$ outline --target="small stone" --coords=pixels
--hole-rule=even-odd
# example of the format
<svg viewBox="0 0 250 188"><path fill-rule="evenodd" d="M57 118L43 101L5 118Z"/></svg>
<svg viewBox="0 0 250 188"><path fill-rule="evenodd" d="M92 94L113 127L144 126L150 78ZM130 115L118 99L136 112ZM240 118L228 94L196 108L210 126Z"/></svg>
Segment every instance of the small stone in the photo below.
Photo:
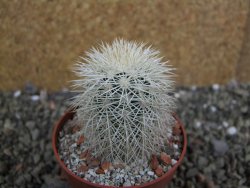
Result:
<svg viewBox="0 0 250 188"><path fill-rule="evenodd" d="M247 154L245 157L245 161L248 162L250 161L250 154Z"/></svg>
<svg viewBox="0 0 250 188"><path fill-rule="evenodd" d="M224 121L223 121L222 125L223 123L223 127L227 128L229 126L228 122Z"/></svg>
<svg viewBox="0 0 250 188"><path fill-rule="evenodd" d="M110 168L111 164L110 162L102 162L101 167L104 171L108 170Z"/></svg>
<svg viewBox="0 0 250 188"><path fill-rule="evenodd" d="M160 159L164 165L168 165L171 164L171 157L164 152L162 152L160 156Z"/></svg>
<svg viewBox="0 0 250 188"><path fill-rule="evenodd" d="M215 113L217 110L218 109L214 106L211 106L210 108L211 112Z"/></svg>
<svg viewBox="0 0 250 188"><path fill-rule="evenodd" d="M200 121L196 121L195 123L195 127L198 128L200 128L202 123Z"/></svg>
<svg viewBox="0 0 250 188"><path fill-rule="evenodd" d="M177 160L173 159L171 159L171 164L174 165L177 163Z"/></svg>
<svg viewBox="0 0 250 188"><path fill-rule="evenodd" d="M91 157L89 156L91 155L89 151L90 150L85 150L84 152L80 154L80 159L85 160L86 160Z"/></svg>
<svg viewBox="0 0 250 188"><path fill-rule="evenodd" d="M155 169L155 173L158 177L162 176L164 172L163 173L163 169L160 165Z"/></svg>
<svg viewBox="0 0 250 188"><path fill-rule="evenodd" d="M35 127L35 122L33 121L27 121L25 124L25 125L29 130L33 130Z"/></svg>
<svg viewBox="0 0 250 188"><path fill-rule="evenodd" d="M218 156L222 156L228 151L229 147L227 143L223 140L219 140L213 139L212 142L214 153L214 154Z"/></svg>
<svg viewBox="0 0 250 188"><path fill-rule="evenodd" d="M19 139L20 143L23 143L25 145L29 145L31 141L30 135L28 134L24 134L26 135L19 135Z"/></svg>
<svg viewBox="0 0 250 188"><path fill-rule="evenodd" d="M214 91L218 91L220 89L220 85L218 84L214 84L213 83L212 88Z"/></svg>
<svg viewBox="0 0 250 188"><path fill-rule="evenodd" d="M16 180L15 181L15 185L19 186L20 187L24 184L25 180L23 176L17 176Z"/></svg>
<svg viewBox="0 0 250 188"><path fill-rule="evenodd" d="M40 133L39 129L35 129L31 131L31 132L32 139L33 141L38 140L39 135Z"/></svg>
<svg viewBox="0 0 250 188"><path fill-rule="evenodd" d="M152 155L150 165L151 169L154 170L158 167L159 163L156 155Z"/></svg>
<svg viewBox="0 0 250 188"><path fill-rule="evenodd" d="M180 98L180 94L178 93L174 93L174 97L176 98Z"/></svg>
<svg viewBox="0 0 250 188"><path fill-rule="evenodd" d="M200 156L198 159L198 166L201 168L205 167L206 165L207 167L208 161L205 157Z"/></svg>
<svg viewBox="0 0 250 188"><path fill-rule="evenodd" d="M124 182L123 186L132 186L131 182L128 180Z"/></svg>
<svg viewBox="0 0 250 188"><path fill-rule="evenodd" d="M52 175L43 175L43 178L46 185L45 187L48 188L68 188L69 186L67 182L66 181L62 181L62 180L58 178L52 177Z"/></svg>
<svg viewBox="0 0 250 188"><path fill-rule="evenodd" d="M145 173L142 169L141 171L140 169L139 174L143 176Z"/></svg>
<svg viewBox="0 0 250 188"><path fill-rule="evenodd" d="M17 172L22 170L23 168L23 164L21 163L17 164L15 167L15 171Z"/></svg>
<svg viewBox="0 0 250 188"><path fill-rule="evenodd" d="M213 181L211 180L207 180L206 183L206 187L209 188L215 188L215 185Z"/></svg>
<svg viewBox="0 0 250 188"><path fill-rule="evenodd" d="M227 130L227 134L231 136L235 135L237 132L237 131L236 127L229 127Z"/></svg>
<svg viewBox="0 0 250 188"><path fill-rule="evenodd" d="M11 131L15 130L15 126L11 121L10 119L6 119L4 123L4 129L7 130L11 130Z"/></svg>
<svg viewBox="0 0 250 188"><path fill-rule="evenodd" d="M87 165L80 165L82 166L78 167L77 171L80 172L85 172L89 170L87 169L89 169Z"/></svg>
<svg viewBox="0 0 250 188"><path fill-rule="evenodd" d="M98 168L96 171L96 174L105 174L105 172L102 168Z"/></svg>
<svg viewBox="0 0 250 188"><path fill-rule="evenodd" d="M173 144L173 146L176 150L177 149L179 148L178 144Z"/></svg>
<svg viewBox="0 0 250 188"><path fill-rule="evenodd" d="M186 177L189 178L196 176L198 174L198 170L196 168L192 168L188 170L186 174Z"/></svg>
<svg viewBox="0 0 250 188"><path fill-rule="evenodd" d="M146 173L150 176L154 176L155 175L153 171L149 171Z"/></svg>
<svg viewBox="0 0 250 188"><path fill-rule="evenodd" d="M225 170L221 169L223 170L220 169L220 170L216 172L218 179L224 179L225 175Z"/></svg>
<svg viewBox="0 0 250 188"><path fill-rule="evenodd" d="M8 148L4 148L3 153L8 156L11 157L13 155L10 149Z"/></svg>
<svg viewBox="0 0 250 188"><path fill-rule="evenodd" d="M218 157L215 163L217 168L223 168L225 164L224 158L222 157L219 158Z"/></svg>
<svg viewBox="0 0 250 188"><path fill-rule="evenodd" d="M36 101L40 100L40 96L38 95L32 95L31 98L31 100L35 102Z"/></svg>
<svg viewBox="0 0 250 188"><path fill-rule="evenodd" d="M242 107L241 108L241 112L243 113L247 113L248 111L248 106L244 106Z"/></svg>
<svg viewBox="0 0 250 188"><path fill-rule="evenodd" d="M93 169L89 169L88 172L90 175L96 177L96 174L94 170Z"/></svg>
<svg viewBox="0 0 250 188"><path fill-rule="evenodd" d="M36 153L33 157L33 160L36 165L40 160L41 157L40 154Z"/></svg>
<svg viewBox="0 0 250 188"><path fill-rule="evenodd" d="M24 177L26 181L30 182L32 178L30 174L26 173L22 176Z"/></svg>
<svg viewBox="0 0 250 188"><path fill-rule="evenodd" d="M18 90L14 92L13 96L16 98L20 96L21 95L21 91L19 90Z"/></svg>
<svg viewBox="0 0 250 188"><path fill-rule="evenodd" d="M206 179L206 178L203 174L199 173L198 172L197 176L196 176L198 181L200 182L204 182Z"/></svg>

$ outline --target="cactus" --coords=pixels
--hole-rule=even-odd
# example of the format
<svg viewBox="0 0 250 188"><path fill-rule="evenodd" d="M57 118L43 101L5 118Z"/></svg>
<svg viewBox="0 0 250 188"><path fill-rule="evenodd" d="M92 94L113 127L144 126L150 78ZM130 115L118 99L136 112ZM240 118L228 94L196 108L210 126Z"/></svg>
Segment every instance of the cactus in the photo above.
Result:
<svg viewBox="0 0 250 188"><path fill-rule="evenodd" d="M161 57L159 57L159 52L141 43L131 42L120 39L116 39L112 44L106 44L102 43L99 48L93 48L75 64L74 71L79 78L73 81L75 89L78 93L72 100L72 105L76 111L77 117L80 122L83 126L82 131L90 148L92 148L94 155L101 156L103 160L107 160L112 162L117 161L123 162L127 164L138 161L141 159L148 159L152 154L161 152L168 139L172 133L172 126L174 122L172 115L175 105L175 101L172 95L174 83L172 79L173 75L172 71L173 69L167 62L163 62Z"/></svg>

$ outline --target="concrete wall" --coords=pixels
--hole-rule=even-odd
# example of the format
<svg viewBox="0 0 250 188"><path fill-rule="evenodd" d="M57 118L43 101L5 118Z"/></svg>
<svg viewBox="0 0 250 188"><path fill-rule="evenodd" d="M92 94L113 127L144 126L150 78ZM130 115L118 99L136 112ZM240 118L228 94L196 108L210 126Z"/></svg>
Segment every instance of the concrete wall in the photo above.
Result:
<svg viewBox="0 0 250 188"><path fill-rule="evenodd" d="M154 47L159 49L166 58L176 67L178 76L177 80L179 85L206 85L214 83L224 84L235 78L241 81L249 82L250 35L249 5L249 0L189 0L185 1L173 0L105 0L101 1L89 0L6 0L0 0L0 90L11 90L22 87L28 82L50 90L56 90L69 85L68 81L74 78L70 68L78 56L91 47L101 41L111 41L118 36L130 40L134 40L152 43Z"/></svg>

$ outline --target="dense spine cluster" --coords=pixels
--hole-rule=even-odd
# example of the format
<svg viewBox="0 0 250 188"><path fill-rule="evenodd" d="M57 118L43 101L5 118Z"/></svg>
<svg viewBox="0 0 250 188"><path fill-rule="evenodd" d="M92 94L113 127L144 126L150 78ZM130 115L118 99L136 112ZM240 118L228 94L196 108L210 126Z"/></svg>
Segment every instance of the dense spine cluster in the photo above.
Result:
<svg viewBox="0 0 250 188"><path fill-rule="evenodd" d="M160 152L171 134L173 122L172 112L175 106L174 97L171 95L173 91L172 69L167 61L163 63L158 51L144 45L126 41L121 39L117 39L111 44L101 44L98 49L94 48L86 54L86 57L81 57L81 61L77 63L74 70L79 79L74 81L74 85L79 94L75 96L72 102L72 106L76 109L77 117L83 126L82 133L86 136L86 141L93 150L96 155L112 162L119 161L126 163L136 162L140 159L148 159L151 154Z"/></svg>

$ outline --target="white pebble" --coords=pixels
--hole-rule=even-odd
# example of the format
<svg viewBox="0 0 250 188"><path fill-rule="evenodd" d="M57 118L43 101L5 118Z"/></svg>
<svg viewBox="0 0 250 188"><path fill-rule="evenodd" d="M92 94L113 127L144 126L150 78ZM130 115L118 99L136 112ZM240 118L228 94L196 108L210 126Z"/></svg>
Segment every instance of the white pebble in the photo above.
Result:
<svg viewBox="0 0 250 188"><path fill-rule="evenodd" d="M172 165L174 165L178 162L174 159L172 159L171 162Z"/></svg>
<svg viewBox="0 0 250 188"><path fill-rule="evenodd" d="M153 171L149 171L146 173L150 176L154 176L154 172Z"/></svg>
<svg viewBox="0 0 250 188"><path fill-rule="evenodd" d="M206 104L207 103L203 104L203 108L205 109L209 106Z"/></svg>
<svg viewBox="0 0 250 188"><path fill-rule="evenodd" d="M14 92L14 97L16 98L20 96L21 95L21 91L19 90L18 90Z"/></svg>
<svg viewBox="0 0 250 188"><path fill-rule="evenodd" d="M31 98L32 101L36 101L40 100L40 96L38 95L32 95Z"/></svg>
<svg viewBox="0 0 250 188"><path fill-rule="evenodd" d="M176 149L178 149L178 145L177 144L173 144L173 147Z"/></svg>
<svg viewBox="0 0 250 188"><path fill-rule="evenodd" d="M222 123L225 128L227 128L229 126L228 122L224 121L222 122L224 123Z"/></svg>
<svg viewBox="0 0 250 188"><path fill-rule="evenodd" d="M218 84L214 84L213 83L212 88L214 91L218 91L220 87L220 85Z"/></svg>
<svg viewBox="0 0 250 188"><path fill-rule="evenodd" d="M176 98L180 98L180 94L179 93L175 93L174 96Z"/></svg>
<svg viewBox="0 0 250 188"><path fill-rule="evenodd" d="M195 123L195 127L198 128L202 127L201 126L201 122L200 121L196 121Z"/></svg>
<svg viewBox="0 0 250 188"><path fill-rule="evenodd" d="M125 186L131 186L132 185L130 181L128 180L122 185Z"/></svg>
<svg viewBox="0 0 250 188"><path fill-rule="evenodd" d="M95 177L96 175L96 174L93 169L89 169L88 172L90 175Z"/></svg>
<svg viewBox="0 0 250 188"><path fill-rule="evenodd" d="M214 106L211 106L210 109L212 112L216 112L217 110L218 109Z"/></svg>
<svg viewBox="0 0 250 188"><path fill-rule="evenodd" d="M237 129L234 127L229 127L227 130L228 135L231 135L232 136L236 134L237 133Z"/></svg>

